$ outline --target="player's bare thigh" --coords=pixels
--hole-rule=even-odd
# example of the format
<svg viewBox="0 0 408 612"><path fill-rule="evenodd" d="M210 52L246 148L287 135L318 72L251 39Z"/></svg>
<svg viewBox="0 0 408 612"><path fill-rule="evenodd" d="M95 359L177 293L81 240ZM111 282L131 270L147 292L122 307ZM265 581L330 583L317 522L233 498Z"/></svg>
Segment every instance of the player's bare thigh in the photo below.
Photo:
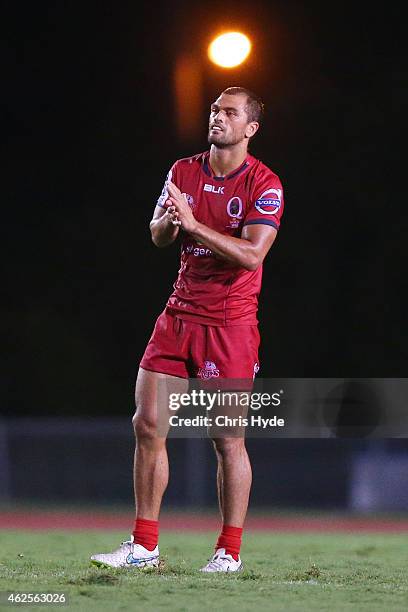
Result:
<svg viewBox="0 0 408 612"><path fill-rule="evenodd" d="M133 418L133 422L136 432L151 437L166 437L169 429L169 418L171 414L169 407L169 397L170 393L185 393L188 389L188 380L183 378L157 372L149 371L140 367L136 381L135 396L136 410Z"/></svg>

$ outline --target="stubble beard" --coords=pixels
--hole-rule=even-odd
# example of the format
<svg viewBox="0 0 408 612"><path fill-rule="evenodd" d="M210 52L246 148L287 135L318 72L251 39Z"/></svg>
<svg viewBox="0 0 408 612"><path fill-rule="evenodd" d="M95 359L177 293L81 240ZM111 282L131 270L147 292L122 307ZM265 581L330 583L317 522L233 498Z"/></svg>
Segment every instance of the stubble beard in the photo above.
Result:
<svg viewBox="0 0 408 612"><path fill-rule="evenodd" d="M220 149L225 149L233 146L237 144L242 140L238 138L225 140L224 140L215 135L214 135L209 132L208 137L208 143L215 146ZM224 136L224 134L221 135Z"/></svg>

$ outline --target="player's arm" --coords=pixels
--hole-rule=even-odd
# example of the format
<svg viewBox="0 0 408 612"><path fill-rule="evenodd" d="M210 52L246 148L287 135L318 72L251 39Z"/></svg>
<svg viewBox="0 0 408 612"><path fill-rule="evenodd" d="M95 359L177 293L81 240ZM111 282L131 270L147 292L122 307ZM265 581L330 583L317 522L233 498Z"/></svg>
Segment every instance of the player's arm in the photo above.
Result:
<svg viewBox="0 0 408 612"><path fill-rule="evenodd" d="M220 257L234 265L242 267L248 270L255 270L260 266L271 247L277 234L276 229L270 226L259 224L244 226L242 231L241 238L237 238L224 235L198 222L194 229L188 233L196 240L204 245Z"/></svg>
<svg viewBox="0 0 408 612"><path fill-rule="evenodd" d="M213 251L218 256L234 265L242 267L248 270L256 270L262 263L277 236L277 230L270 225L256 224L244 226L240 239L222 234L197 221L184 197L173 183L168 182L169 201L175 208L173 218L179 221L183 230L190 234L193 238Z"/></svg>
<svg viewBox="0 0 408 612"><path fill-rule="evenodd" d="M161 206L156 205L152 219L150 223L150 229L153 243L160 248L168 246L174 242L179 232L180 222L173 217L175 210L175 208L171 206L165 208Z"/></svg>

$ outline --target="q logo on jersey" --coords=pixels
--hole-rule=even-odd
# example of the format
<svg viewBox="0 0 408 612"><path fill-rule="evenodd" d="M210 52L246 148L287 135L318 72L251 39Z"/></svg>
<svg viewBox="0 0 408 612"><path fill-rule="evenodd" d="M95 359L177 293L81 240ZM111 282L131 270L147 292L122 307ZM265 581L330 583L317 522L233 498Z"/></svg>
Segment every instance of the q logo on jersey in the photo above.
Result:
<svg viewBox="0 0 408 612"><path fill-rule="evenodd" d="M272 188L265 191L255 202L255 207L261 214L270 215L276 214L279 210L281 206L282 189Z"/></svg>
<svg viewBox="0 0 408 612"><path fill-rule="evenodd" d="M241 218L242 213L243 205L241 198L237 196L233 196L228 202L227 207L227 212L230 217L239 218Z"/></svg>

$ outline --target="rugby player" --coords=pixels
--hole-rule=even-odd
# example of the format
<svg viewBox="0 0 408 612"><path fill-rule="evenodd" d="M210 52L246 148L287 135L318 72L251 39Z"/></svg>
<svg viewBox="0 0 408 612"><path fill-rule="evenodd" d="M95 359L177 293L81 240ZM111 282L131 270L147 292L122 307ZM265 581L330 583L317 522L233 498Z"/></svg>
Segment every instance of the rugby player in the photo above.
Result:
<svg viewBox="0 0 408 612"><path fill-rule="evenodd" d="M168 461L165 436L157 434L160 410L168 410L158 402L159 388L164 379L175 387L188 389L188 378L214 379L252 379L259 368L258 348L259 342L257 311L262 275L262 264L277 235L284 206L282 185L277 175L248 152L248 144L258 130L263 116L263 104L257 95L243 87L228 87L211 105L208 136L210 150L175 162L169 172L149 226L153 242L159 248L170 246L177 238L181 238L181 265L173 291L164 310L158 318L141 362L136 383L136 410L133 420L136 442L134 473L136 517L131 538L112 553L92 555L93 564L111 567L132 566L136 568L157 566L159 562L158 536L160 506L168 481ZM248 505L252 476L244 436L214 436L213 441L218 463L217 483L222 525L213 556L201 570L205 572L236 572L242 569L240 550L243 527Z"/></svg>

